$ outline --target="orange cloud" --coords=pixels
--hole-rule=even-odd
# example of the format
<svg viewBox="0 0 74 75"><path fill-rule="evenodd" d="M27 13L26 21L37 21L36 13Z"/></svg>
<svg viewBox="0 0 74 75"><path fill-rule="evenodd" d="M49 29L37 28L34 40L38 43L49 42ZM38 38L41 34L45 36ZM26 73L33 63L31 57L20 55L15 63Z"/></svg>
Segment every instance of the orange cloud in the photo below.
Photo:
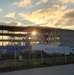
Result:
<svg viewBox="0 0 74 75"><path fill-rule="evenodd" d="M0 13L2 10L4 9L0 9Z"/></svg>
<svg viewBox="0 0 74 75"><path fill-rule="evenodd" d="M11 5L17 5L19 7L27 7L31 4L31 0L20 0L19 2L15 2Z"/></svg>
<svg viewBox="0 0 74 75"><path fill-rule="evenodd" d="M34 5L37 5L44 4L50 1L51 0L41 0Z"/></svg>
<svg viewBox="0 0 74 75"><path fill-rule="evenodd" d="M67 7L65 6L60 7L59 5L54 5L52 8L42 9L37 10L32 12L33 13L19 13L19 16L22 17L23 20L27 20L35 24L43 24L47 23L52 19L56 18L57 15L59 15L58 17L62 16L61 15L62 14L56 14L58 13L65 9Z"/></svg>
<svg viewBox="0 0 74 75"><path fill-rule="evenodd" d="M50 27L62 28L63 27L63 28L67 26L73 26L74 25L74 14L73 13L74 13L74 9L68 9L68 10L65 10L67 8L67 6L59 6L59 5L54 5L54 6L52 6L52 8L47 8L47 9L40 9L32 12L32 13L29 12L29 13L26 13L24 12L24 13L19 13L19 16L22 17L23 20L27 20L35 24L44 25L44 26L49 26ZM63 11L64 10L64 11Z"/></svg>
<svg viewBox="0 0 74 75"><path fill-rule="evenodd" d="M15 16L15 13L17 12L12 12L7 14L3 17L6 18L13 18L14 20Z"/></svg>
<svg viewBox="0 0 74 75"><path fill-rule="evenodd" d="M22 23L17 21L0 21L0 25L5 25L16 26L22 26Z"/></svg>
<svg viewBox="0 0 74 75"><path fill-rule="evenodd" d="M62 12L63 15L59 18L55 20L54 24L55 26L64 27L62 28L67 27L72 27L74 24L74 9L68 9L70 10L66 10L65 12ZM62 13L60 13L60 14L61 14Z"/></svg>
<svg viewBox="0 0 74 75"><path fill-rule="evenodd" d="M66 3L74 3L74 0L58 0L61 2L65 4Z"/></svg>

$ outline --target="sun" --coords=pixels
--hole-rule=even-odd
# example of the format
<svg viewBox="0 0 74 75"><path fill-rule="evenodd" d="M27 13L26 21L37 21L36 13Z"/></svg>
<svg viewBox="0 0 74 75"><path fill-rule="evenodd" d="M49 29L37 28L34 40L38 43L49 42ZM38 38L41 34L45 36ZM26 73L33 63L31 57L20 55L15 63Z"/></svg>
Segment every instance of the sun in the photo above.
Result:
<svg viewBox="0 0 74 75"><path fill-rule="evenodd" d="M32 31L32 35L35 36L36 35L36 31Z"/></svg>

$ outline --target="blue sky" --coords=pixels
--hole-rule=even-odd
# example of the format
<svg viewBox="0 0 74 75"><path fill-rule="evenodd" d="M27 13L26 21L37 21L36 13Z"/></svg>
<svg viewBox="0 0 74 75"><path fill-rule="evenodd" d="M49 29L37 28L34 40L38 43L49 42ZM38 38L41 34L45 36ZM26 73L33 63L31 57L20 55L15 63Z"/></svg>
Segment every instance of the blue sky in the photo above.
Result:
<svg viewBox="0 0 74 75"><path fill-rule="evenodd" d="M42 26L47 26L51 27L60 28L73 29L74 31L74 0L0 0L0 25L15 25L20 26L18 25L26 26L30 25L28 26L35 25L33 26L37 25Z"/></svg>

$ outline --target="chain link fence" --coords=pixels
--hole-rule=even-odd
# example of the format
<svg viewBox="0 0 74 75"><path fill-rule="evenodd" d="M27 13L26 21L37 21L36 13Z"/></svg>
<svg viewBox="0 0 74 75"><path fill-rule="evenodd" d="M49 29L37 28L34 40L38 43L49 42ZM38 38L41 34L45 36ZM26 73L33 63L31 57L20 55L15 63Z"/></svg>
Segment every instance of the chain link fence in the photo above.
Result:
<svg viewBox="0 0 74 75"><path fill-rule="evenodd" d="M34 68L38 67L51 66L65 64L69 64L74 63L74 55L72 54L67 55L63 54L62 55L56 54L52 53L54 54L47 54L46 52L42 51L35 51L27 52L29 51L19 52L15 51L12 53L6 53L0 54L0 70L1 72L6 71L16 70L23 69Z"/></svg>

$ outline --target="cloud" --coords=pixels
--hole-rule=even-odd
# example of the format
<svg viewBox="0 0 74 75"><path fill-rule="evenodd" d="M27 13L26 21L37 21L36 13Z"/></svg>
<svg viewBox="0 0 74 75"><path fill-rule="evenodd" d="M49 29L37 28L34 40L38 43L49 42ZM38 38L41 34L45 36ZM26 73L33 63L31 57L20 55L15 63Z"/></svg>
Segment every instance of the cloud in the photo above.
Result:
<svg viewBox="0 0 74 75"><path fill-rule="evenodd" d="M31 2L31 0L20 0L19 2L15 2L11 5L17 5L19 7L26 7L30 6Z"/></svg>
<svg viewBox="0 0 74 75"><path fill-rule="evenodd" d="M57 14L59 18L61 15L60 13L59 15L60 11L61 11L67 8L66 7L66 6L59 7L61 6L57 5L54 5L52 8L42 9L37 10L32 12L31 14L30 12L28 13L23 12L25 13L19 13L19 16L22 17L23 20L27 20L35 24L43 24L47 23L55 18L58 18L56 16Z"/></svg>
<svg viewBox="0 0 74 75"><path fill-rule="evenodd" d="M66 11L64 16L62 17L65 18L74 18L74 10L72 9L70 10L68 10Z"/></svg>
<svg viewBox="0 0 74 75"><path fill-rule="evenodd" d="M67 11L63 12L63 14L60 18L56 20L55 25L58 26L63 27L70 26L74 26L74 9L68 9L70 10L65 10Z"/></svg>
<svg viewBox="0 0 74 75"><path fill-rule="evenodd" d="M31 13L19 13L19 16L22 17L24 20L29 20L31 22L35 23L36 24L46 23L49 17L47 17L47 15L51 15L51 13L49 13L49 9L44 9L44 10L40 9L40 10L35 11ZM47 17L47 18L46 17Z"/></svg>
<svg viewBox="0 0 74 75"><path fill-rule="evenodd" d="M42 3L46 3L51 0L41 0Z"/></svg>
<svg viewBox="0 0 74 75"><path fill-rule="evenodd" d="M74 0L59 0L60 2L64 4L69 3L74 3Z"/></svg>
<svg viewBox="0 0 74 75"><path fill-rule="evenodd" d="M47 3L51 0L40 0L38 3L38 1L34 4L32 4L32 0L20 0L19 2L15 2L11 4L13 5L17 5L19 7L29 7L38 6L38 5Z"/></svg>
<svg viewBox="0 0 74 75"><path fill-rule="evenodd" d="M35 25L38 24L39 25L43 25L51 27L60 28L62 28L70 26L70 27L73 26L74 26L74 9L68 9L67 11L66 7L67 9L67 6L63 6L55 5L53 6L51 7L53 8L41 9L37 10L32 12L33 13L28 12L30 13L23 12L25 13L19 13L19 16L22 17L23 20L27 20L31 22Z"/></svg>
<svg viewBox="0 0 74 75"><path fill-rule="evenodd" d="M36 24L41 25L43 25L51 27L62 28L63 26L63 28L67 26L74 26L74 9L67 9L67 6L54 5L50 8L45 9L41 9L31 12L33 13L27 12L29 13L25 12L22 12L18 14L23 20L27 20L31 22L36 25Z"/></svg>
<svg viewBox="0 0 74 75"><path fill-rule="evenodd" d="M35 6L39 6L38 5L47 3L51 0L41 0L35 4Z"/></svg>
<svg viewBox="0 0 74 75"><path fill-rule="evenodd" d="M4 10L2 9L0 9L0 12Z"/></svg>
<svg viewBox="0 0 74 75"><path fill-rule="evenodd" d="M65 26L61 28L63 29L67 29L74 30L74 25L70 26Z"/></svg>
<svg viewBox="0 0 74 75"><path fill-rule="evenodd" d="M0 25L4 25L15 26L22 26L22 23L17 21L0 21Z"/></svg>
<svg viewBox="0 0 74 75"><path fill-rule="evenodd" d="M15 13L17 12L12 12L7 14L3 17L6 18L11 18L15 19Z"/></svg>

